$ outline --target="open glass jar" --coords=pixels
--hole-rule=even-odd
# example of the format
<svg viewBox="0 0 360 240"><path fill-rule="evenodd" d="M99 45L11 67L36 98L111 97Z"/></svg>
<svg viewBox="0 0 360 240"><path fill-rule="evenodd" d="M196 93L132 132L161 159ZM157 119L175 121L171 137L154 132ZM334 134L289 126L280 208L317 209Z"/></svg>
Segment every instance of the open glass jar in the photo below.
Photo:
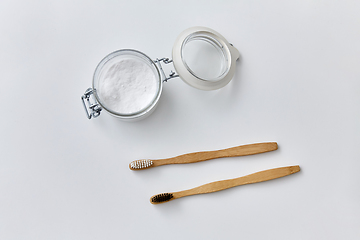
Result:
<svg viewBox="0 0 360 240"><path fill-rule="evenodd" d="M192 27L182 32L178 37L173 47L172 56L172 60L165 58L153 60L142 52L130 49L124 49L113 52L102 59L95 70L92 83L92 88L87 89L85 93L81 98L88 118L98 117L103 109L112 115L123 120L138 120L147 117L154 111L160 98L163 86L163 82L175 77L179 77L189 85L202 90L213 90L221 88L228 84L234 76L236 64L239 54L238 50L222 36L214 30L203 27ZM175 70L166 75L161 64L168 64L172 62Z"/></svg>

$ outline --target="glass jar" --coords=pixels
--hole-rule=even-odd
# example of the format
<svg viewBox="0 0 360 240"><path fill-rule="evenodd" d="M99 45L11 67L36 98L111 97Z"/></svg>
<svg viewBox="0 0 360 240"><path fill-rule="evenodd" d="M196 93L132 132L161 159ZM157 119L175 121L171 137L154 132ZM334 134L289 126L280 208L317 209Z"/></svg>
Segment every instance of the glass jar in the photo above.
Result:
<svg viewBox="0 0 360 240"><path fill-rule="evenodd" d="M203 90L213 90L221 88L228 84L234 76L236 64L239 54L238 50L222 36L214 30L203 27L195 27L185 30L180 34L175 42L172 53L173 60L164 58L153 60L142 52L130 49L123 49L111 53L101 60L96 69L93 77L92 88L89 88L82 97L83 104L89 119L99 116L102 109L114 116L124 120L137 120L142 119L150 115L156 107L161 95L163 83L172 78L179 77L185 82L191 86ZM162 64L169 64L173 63L175 70L166 75L162 68Z"/></svg>

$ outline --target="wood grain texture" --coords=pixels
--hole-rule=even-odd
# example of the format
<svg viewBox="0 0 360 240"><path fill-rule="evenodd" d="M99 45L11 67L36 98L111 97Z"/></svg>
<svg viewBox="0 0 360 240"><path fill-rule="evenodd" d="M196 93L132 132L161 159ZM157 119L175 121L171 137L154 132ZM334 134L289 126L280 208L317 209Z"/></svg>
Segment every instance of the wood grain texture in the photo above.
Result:
<svg viewBox="0 0 360 240"><path fill-rule="evenodd" d="M150 160L153 162L152 166L145 168L135 169L131 167L131 162L129 165L130 170L141 170L153 167L170 164L179 164L192 163L204 161L218 158L231 157L251 155L256 154L277 150L278 146L276 142L265 142L263 143L258 143L239 146L220 150L210 151L197 152L185 154L174 157L164 159Z"/></svg>
<svg viewBox="0 0 360 240"><path fill-rule="evenodd" d="M265 170L241 177L233 179L218 181L199 186L191 189L177 192L170 193L168 194L172 194L172 198L168 201L183 197L197 194L201 194L215 192L231 188L237 186L248 184L261 182L270 180L286 176L300 171L300 166L296 165L294 166L282 167L273 169ZM157 204L162 202L154 203L150 200L150 203ZM155 196L154 194L151 199Z"/></svg>

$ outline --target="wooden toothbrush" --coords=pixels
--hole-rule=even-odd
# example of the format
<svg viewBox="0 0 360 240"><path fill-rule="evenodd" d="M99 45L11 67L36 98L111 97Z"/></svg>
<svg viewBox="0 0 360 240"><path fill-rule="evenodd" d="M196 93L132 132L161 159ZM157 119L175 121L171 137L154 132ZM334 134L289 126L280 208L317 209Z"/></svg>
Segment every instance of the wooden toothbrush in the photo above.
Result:
<svg viewBox="0 0 360 240"><path fill-rule="evenodd" d="M204 161L212 159L228 157L243 156L273 151L279 148L276 142L265 142L263 143L258 143L239 146L220 150L199 152L190 153L181 155L174 157L164 159L152 160L148 159L144 159L133 161L128 165L131 170L141 170L168 164L177 164L192 163Z"/></svg>
<svg viewBox="0 0 360 240"><path fill-rule="evenodd" d="M167 193L163 193L155 195L150 198L150 202L153 204L158 204L170 201L179 198L187 196L199 194L210 193L219 191L237 186L254 183L266 181L286 176L300 171L300 167L297 165L295 166L283 167L261 171L252 174L237 178L233 179L219 181L210 183L197 187L187 190L177 192Z"/></svg>

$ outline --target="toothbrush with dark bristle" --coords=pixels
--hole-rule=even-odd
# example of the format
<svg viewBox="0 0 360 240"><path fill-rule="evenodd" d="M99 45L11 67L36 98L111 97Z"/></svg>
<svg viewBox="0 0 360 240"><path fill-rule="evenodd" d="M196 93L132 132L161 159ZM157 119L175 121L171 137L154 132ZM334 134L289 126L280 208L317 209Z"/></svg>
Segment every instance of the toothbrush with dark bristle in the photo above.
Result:
<svg viewBox="0 0 360 240"><path fill-rule="evenodd" d="M300 171L300 167L297 165L293 166L283 167L272 169L266 170L258 172L238 178L219 181L210 183L197 187L187 190L177 192L167 193L163 193L155 195L150 198L150 202L153 204L158 204L166 202L183 197L192 195L208 193L215 192L242 185L260 182L266 181L286 176Z"/></svg>
<svg viewBox="0 0 360 240"><path fill-rule="evenodd" d="M220 150L211 151L197 152L185 154L170 158L154 160L144 159L133 161L128 165L131 170L141 170L168 164L179 164L192 163L204 161L218 158L231 157L251 155L261 153L277 150L278 146L276 142L266 142L262 143L258 143L239 146Z"/></svg>

